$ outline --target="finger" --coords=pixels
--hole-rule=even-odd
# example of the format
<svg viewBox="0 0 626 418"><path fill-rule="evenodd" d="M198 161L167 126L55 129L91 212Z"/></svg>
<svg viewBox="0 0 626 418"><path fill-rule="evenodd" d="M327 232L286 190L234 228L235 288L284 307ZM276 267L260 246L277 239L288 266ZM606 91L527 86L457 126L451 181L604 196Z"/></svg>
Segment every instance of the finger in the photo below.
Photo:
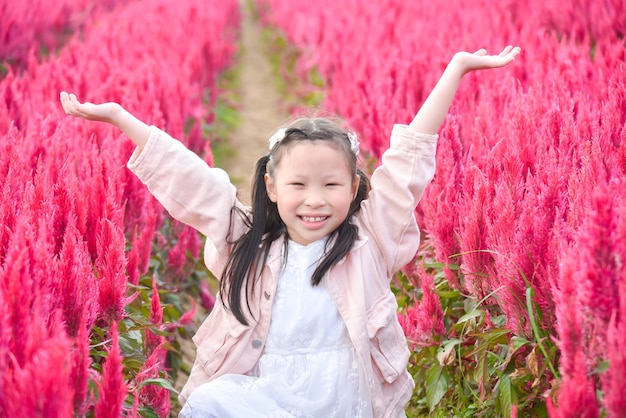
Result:
<svg viewBox="0 0 626 418"><path fill-rule="evenodd" d="M515 60L516 57L519 53L519 48L514 48L505 55L500 58L505 62L505 65Z"/></svg>
<svg viewBox="0 0 626 418"><path fill-rule="evenodd" d="M69 95L65 92L61 92L60 96L60 100L63 108L66 114L70 114L71 105Z"/></svg>
<svg viewBox="0 0 626 418"><path fill-rule="evenodd" d="M513 48L511 45L509 45L505 47L499 55L501 57L505 56L509 54Z"/></svg>
<svg viewBox="0 0 626 418"><path fill-rule="evenodd" d="M64 105L64 109L65 109L67 114L80 117L85 117L85 113L82 108L82 104L78 100L74 94L69 94L66 101Z"/></svg>
<svg viewBox="0 0 626 418"><path fill-rule="evenodd" d="M77 98L74 94L70 94L69 96L70 98L72 114L77 116L84 117L85 113L83 109L83 105Z"/></svg>
<svg viewBox="0 0 626 418"><path fill-rule="evenodd" d="M486 49L482 48L478 50L474 53L476 55L483 56L487 54L487 53Z"/></svg>

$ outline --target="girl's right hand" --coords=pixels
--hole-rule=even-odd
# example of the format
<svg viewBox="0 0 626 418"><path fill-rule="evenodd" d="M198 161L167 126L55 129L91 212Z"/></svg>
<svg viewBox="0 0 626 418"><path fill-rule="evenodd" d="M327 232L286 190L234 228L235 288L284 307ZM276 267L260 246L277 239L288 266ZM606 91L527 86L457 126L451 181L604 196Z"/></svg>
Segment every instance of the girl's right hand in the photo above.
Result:
<svg viewBox="0 0 626 418"><path fill-rule="evenodd" d="M101 104L95 104L88 102L80 103L74 94L69 94L66 92L61 92L60 97L61 103L66 114L85 119L95 121L99 121L113 123L123 110L121 106L117 103L110 102Z"/></svg>
<svg viewBox="0 0 626 418"><path fill-rule="evenodd" d="M125 110L119 103L110 102L99 104L95 104L87 102L83 103L79 102L74 94L69 94L66 92L60 92L60 98L64 111L69 115L93 121L98 121L107 122L112 124L123 131L141 150L148 140L150 132L150 127Z"/></svg>

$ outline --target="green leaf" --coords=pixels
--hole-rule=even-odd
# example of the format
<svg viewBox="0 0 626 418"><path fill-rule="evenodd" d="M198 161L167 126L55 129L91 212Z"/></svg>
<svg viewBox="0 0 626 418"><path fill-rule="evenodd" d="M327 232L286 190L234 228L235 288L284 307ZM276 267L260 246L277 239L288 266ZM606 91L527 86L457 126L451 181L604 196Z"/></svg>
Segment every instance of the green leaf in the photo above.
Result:
<svg viewBox="0 0 626 418"><path fill-rule="evenodd" d="M510 342L514 352L518 350L520 348L530 343L530 341L523 337L513 335L515 336L511 337Z"/></svg>
<svg viewBox="0 0 626 418"><path fill-rule="evenodd" d="M153 409L145 406L139 408L139 416L143 417L144 418L159 418L159 415L155 413Z"/></svg>
<svg viewBox="0 0 626 418"><path fill-rule="evenodd" d="M511 412L512 404L516 399L515 393L510 381L508 375L503 375L500 379L497 386L496 391L496 402L497 408L500 413L500 416L511 416Z"/></svg>
<svg viewBox="0 0 626 418"><path fill-rule="evenodd" d="M444 290L436 290L435 293L440 297L446 299L455 299L459 297L460 293L456 291Z"/></svg>
<svg viewBox="0 0 626 418"><path fill-rule="evenodd" d="M427 403L431 413L439 403L449 388L449 377L445 368L438 363L436 363L427 370L426 383L426 391Z"/></svg>
<svg viewBox="0 0 626 418"><path fill-rule="evenodd" d="M452 339L443 342L437 353L437 358L440 364L444 366L450 364L450 360L454 360L454 358L451 359L449 356L452 351L457 345L462 343L462 339Z"/></svg>
<svg viewBox="0 0 626 418"><path fill-rule="evenodd" d="M593 374L601 374L605 372L610 368L610 365L609 361L600 361L597 366L593 372Z"/></svg>
<svg viewBox="0 0 626 418"><path fill-rule="evenodd" d="M161 387L178 394L178 392L174 387L168 380L161 378L151 378L143 381L138 385L138 389L149 384L153 384Z"/></svg>
<svg viewBox="0 0 626 418"><path fill-rule="evenodd" d="M445 266L445 264L440 262L424 262L424 267L427 269L433 269L440 270L444 268Z"/></svg>
<svg viewBox="0 0 626 418"><path fill-rule="evenodd" d="M533 304L534 290L529 286L526 290L526 300L527 310L531 324L534 335L538 346L544 356L545 360L551 371L554 376L560 376L555 369L543 343L543 339L538 325L535 319L534 308L536 308L538 313L539 317L542 317L538 308L534 302Z"/></svg>
<svg viewBox="0 0 626 418"><path fill-rule="evenodd" d="M472 310L466 314L461 317L457 322L457 324L460 324L468 321L477 317L479 317L483 314L478 310Z"/></svg>

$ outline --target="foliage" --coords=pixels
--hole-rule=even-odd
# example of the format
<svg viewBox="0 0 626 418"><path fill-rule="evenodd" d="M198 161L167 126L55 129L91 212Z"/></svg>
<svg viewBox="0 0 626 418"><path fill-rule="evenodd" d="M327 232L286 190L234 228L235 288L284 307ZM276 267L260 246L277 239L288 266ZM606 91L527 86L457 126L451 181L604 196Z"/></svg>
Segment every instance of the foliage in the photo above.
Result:
<svg viewBox="0 0 626 418"><path fill-rule="evenodd" d="M500 306L491 300L497 297L497 290L480 301L451 287L443 271L444 264L423 257L418 262L424 266L419 276L400 274L394 288L400 300L407 296L415 298L415 305L406 304L401 310L400 317L412 318L411 311L417 307L423 309L419 304L428 290L423 288L423 279L429 275L434 277L430 289L437 295L443 313L444 331L428 342L424 340L424 333L414 335L408 325L404 323L407 336L413 348L410 364L410 370L415 379L417 386L407 411L408 416L498 417L511 415L518 410L535 417L547 416L546 404L543 394L559 382L554 367L558 360L558 350L547 334L536 327L537 333L533 339L513 334L506 326L506 317ZM528 296L529 309L534 323L541 322L541 315L529 291ZM424 247L423 252L428 254L428 249ZM448 266L455 269L459 266Z"/></svg>

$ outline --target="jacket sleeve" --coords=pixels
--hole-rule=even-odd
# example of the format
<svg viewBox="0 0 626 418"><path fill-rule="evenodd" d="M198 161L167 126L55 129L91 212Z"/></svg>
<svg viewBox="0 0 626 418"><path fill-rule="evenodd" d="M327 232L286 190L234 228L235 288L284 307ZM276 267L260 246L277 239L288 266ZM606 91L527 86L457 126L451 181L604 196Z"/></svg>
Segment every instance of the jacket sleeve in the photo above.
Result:
<svg viewBox="0 0 626 418"><path fill-rule="evenodd" d="M221 264L228 249L229 231L236 236L241 232L242 224L238 222L231 227L232 207L238 206L245 210L236 197L236 188L231 183L226 172L218 168L212 168L201 158L178 141L152 125L148 140L143 150L136 149L126 166L147 186L149 190L174 218L194 228L207 237L205 252L205 260L209 269L218 275L221 271Z"/></svg>
<svg viewBox="0 0 626 418"><path fill-rule="evenodd" d="M368 199L363 202L360 216L362 225L371 239L375 241L386 262L388 278L413 259L419 246L420 234L414 211L421 198L424 190L434 176L436 144L438 136L412 132L407 126L398 124L393 127L389 149L382 155L382 163L374 172L371 178L371 189Z"/></svg>

